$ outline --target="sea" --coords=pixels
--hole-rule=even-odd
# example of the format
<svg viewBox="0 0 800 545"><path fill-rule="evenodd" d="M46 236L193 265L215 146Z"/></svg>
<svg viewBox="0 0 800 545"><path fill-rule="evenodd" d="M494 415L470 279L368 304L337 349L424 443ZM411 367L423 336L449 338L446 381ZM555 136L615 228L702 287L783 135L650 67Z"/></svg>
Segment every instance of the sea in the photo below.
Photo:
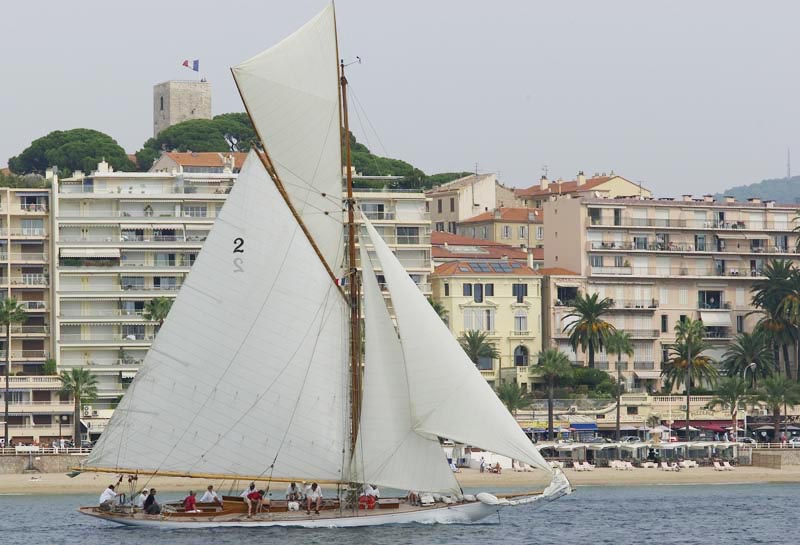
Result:
<svg viewBox="0 0 800 545"><path fill-rule="evenodd" d="M272 528L250 529L156 530L123 527L77 514L76 507L96 503L97 494L38 496L0 494L0 545L105 545L123 543L158 545L236 545L252 543L290 545L429 545L521 545L526 544L581 545L638 545L642 544L665 545L796 544L798 540L798 504L800 485L749 484L745 485L692 485L617 487L581 487L572 495L536 508L531 505L506 508L482 523L451 525L405 525L352 529L325 529L317 530ZM164 501L178 499L178 495L164 494Z"/></svg>

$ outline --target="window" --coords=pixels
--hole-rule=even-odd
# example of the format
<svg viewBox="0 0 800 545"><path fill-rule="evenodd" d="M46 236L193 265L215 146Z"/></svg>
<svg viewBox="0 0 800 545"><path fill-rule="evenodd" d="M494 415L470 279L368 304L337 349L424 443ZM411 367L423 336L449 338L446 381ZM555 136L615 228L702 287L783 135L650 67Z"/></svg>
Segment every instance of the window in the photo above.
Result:
<svg viewBox="0 0 800 545"><path fill-rule="evenodd" d="M392 214L386 215L385 209L385 205L382 203L369 203L365 202L360 205L363 212L369 219L373 220L394 219Z"/></svg>
<svg viewBox="0 0 800 545"><path fill-rule="evenodd" d="M620 209L615 209L613 210L614 218L614 225L617 226L621 226L622 224L622 210Z"/></svg>
<svg viewBox="0 0 800 545"><path fill-rule="evenodd" d="M452 221L454 222L448 222L448 232L455 234L456 232L456 222Z"/></svg>
<svg viewBox="0 0 800 545"><path fill-rule="evenodd" d="M479 303L483 302L484 297L483 290L483 285L479 284L474 284L473 286L474 302Z"/></svg>
<svg viewBox="0 0 800 545"><path fill-rule="evenodd" d="M638 250L642 250L647 249L648 245L648 240L646 236L637 235L633 237L634 248Z"/></svg>
<svg viewBox="0 0 800 545"><path fill-rule="evenodd" d="M419 227L397 226L397 244L419 244Z"/></svg>
<svg viewBox="0 0 800 545"><path fill-rule="evenodd" d="M736 325L737 333L743 333L744 329L744 317L743 315L740 315L736 316Z"/></svg>
<svg viewBox="0 0 800 545"><path fill-rule="evenodd" d="M121 301L120 306L121 314L126 316L133 315L137 315L142 313L144 309L145 303L144 301Z"/></svg>
<svg viewBox="0 0 800 545"><path fill-rule="evenodd" d="M591 208L588 211L591 225L599 225L601 222L601 209Z"/></svg>
<svg viewBox="0 0 800 545"><path fill-rule="evenodd" d="M543 240L544 236L543 235L543 226L537 226L536 229L536 234L535 236L536 240Z"/></svg>
<svg viewBox="0 0 800 545"><path fill-rule="evenodd" d="M164 98L162 95L160 98L160 110L163 111L164 109Z"/></svg>
<svg viewBox="0 0 800 545"><path fill-rule="evenodd" d="M661 332L663 333L667 333L668 331L668 315L662 313L661 318Z"/></svg>
<svg viewBox="0 0 800 545"><path fill-rule="evenodd" d="M42 219L21 219L22 233L24 235L44 235L44 225Z"/></svg>
<svg viewBox="0 0 800 545"><path fill-rule="evenodd" d="M455 212L455 200L452 196L450 199L450 212Z"/></svg>
<svg viewBox="0 0 800 545"><path fill-rule="evenodd" d="M479 370L487 370L489 371L493 369L493 360L487 357L481 356L479 360L477 365Z"/></svg>
<svg viewBox="0 0 800 545"><path fill-rule="evenodd" d="M624 257L622 256L614 256L614 266L617 267L623 267L624 265Z"/></svg>
<svg viewBox="0 0 800 545"><path fill-rule="evenodd" d="M442 199L438 199L437 202L437 211L438 213L442 213L443 212Z"/></svg>
<svg viewBox="0 0 800 545"><path fill-rule="evenodd" d="M494 287L493 283L488 283L484 285L484 292L486 296L494 296Z"/></svg>
<svg viewBox="0 0 800 545"><path fill-rule="evenodd" d="M682 323L686 322L687 318L687 315L685 315L681 314L679 318L680 322Z"/></svg>
<svg viewBox="0 0 800 545"><path fill-rule="evenodd" d="M172 253L156 253L154 257L156 267L157 266L176 266L176 254Z"/></svg>
<svg viewBox="0 0 800 545"><path fill-rule="evenodd" d="M144 288L144 277L122 276L120 280L121 286L123 290L140 290Z"/></svg>
<svg viewBox="0 0 800 545"><path fill-rule="evenodd" d="M173 290L177 288L177 279L174 277L153 277L153 285L154 289L159 290Z"/></svg>
<svg viewBox="0 0 800 545"><path fill-rule="evenodd" d="M527 333L528 329L528 318L527 313L524 309L519 309L515 311L514 322L514 331L519 334Z"/></svg>
<svg viewBox="0 0 800 545"><path fill-rule="evenodd" d="M514 362L515 366L528 366L529 353L528 349L524 346L520 345L515 348L514 353Z"/></svg>
<svg viewBox="0 0 800 545"><path fill-rule="evenodd" d="M487 226L483 226L482 228L481 226L481 234L480 238L484 240L487 240L488 230Z"/></svg>
<svg viewBox="0 0 800 545"><path fill-rule="evenodd" d="M471 297L472 295L472 285L468 283L464 283L466 284L463 284L463 296L467 297Z"/></svg>
<svg viewBox="0 0 800 545"><path fill-rule="evenodd" d="M435 227L435 231L440 232L444 232L444 222L436 222Z"/></svg>
<svg viewBox="0 0 800 545"><path fill-rule="evenodd" d="M512 284L512 295L516 297L516 303L524 303L524 297L528 295L527 286L529 285L525 284Z"/></svg>
<svg viewBox="0 0 800 545"><path fill-rule="evenodd" d="M503 226L502 227L502 238L505 239L510 239L511 237L511 230L512 232L511 226L505 225Z"/></svg>
<svg viewBox="0 0 800 545"><path fill-rule="evenodd" d="M670 359L669 349L665 347L662 347L662 362L668 362Z"/></svg>
<svg viewBox="0 0 800 545"><path fill-rule="evenodd" d="M706 238L704 234L698 234L694 236L695 240L695 250L698 251L705 251L706 249Z"/></svg>
<svg viewBox="0 0 800 545"><path fill-rule="evenodd" d="M124 339L129 340L141 340L145 339L145 326L143 325L126 324L122 326L122 335Z"/></svg>
<svg viewBox="0 0 800 545"><path fill-rule="evenodd" d="M591 257L590 255L591 262L591 266L594 267L602 267L603 265L603 256L596 255L592 255Z"/></svg>
<svg viewBox="0 0 800 545"><path fill-rule="evenodd" d="M526 239L528 235L528 230L527 226L520 226L519 229L519 238L522 239Z"/></svg>
<svg viewBox="0 0 800 545"><path fill-rule="evenodd" d="M627 415L638 415L638 406L627 406L627 412L626 410Z"/></svg>
<svg viewBox="0 0 800 545"><path fill-rule="evenodd" d="M207 205L188 205L184 207L184 216L189 217L207 217Z"/></svg>

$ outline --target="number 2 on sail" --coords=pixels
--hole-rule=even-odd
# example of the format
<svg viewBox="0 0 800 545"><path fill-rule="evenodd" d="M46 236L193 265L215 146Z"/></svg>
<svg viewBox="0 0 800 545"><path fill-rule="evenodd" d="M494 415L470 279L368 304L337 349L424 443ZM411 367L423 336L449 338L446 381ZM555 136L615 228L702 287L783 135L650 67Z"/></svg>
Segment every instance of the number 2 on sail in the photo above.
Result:
<svg viewBox="0 0 800 545"><path fill-rule="evenodd" d="M234 246L233 253L244 253L243 244L244 246L244 239L240 237L234 238ZM233 272L235 273L244 272L243 265L243 258L239 257L235 257L233 260L234 269Z"/></svg>

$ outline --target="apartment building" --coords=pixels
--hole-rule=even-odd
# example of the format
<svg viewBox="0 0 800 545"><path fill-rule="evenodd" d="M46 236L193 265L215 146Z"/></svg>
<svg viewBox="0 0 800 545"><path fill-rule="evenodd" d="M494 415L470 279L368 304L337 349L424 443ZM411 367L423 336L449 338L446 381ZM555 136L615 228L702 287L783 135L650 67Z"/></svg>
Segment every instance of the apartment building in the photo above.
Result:
<svg viewBox="0 0 800 545"><path fill-rule="evenodd" d="M53 290L53 333L56 359L60 370L87 366L98 378L98 400L84 412L88 418L113 407L135 375L157 331L158 324L146 320L142 313L147 302L154 297L175 297L236 178L233 173L139 173L115 172L103 161L91 175L77 173L71 178L55 181L52 213L53 236L58 255L54 259Z"/></svg>
<svg viewBox="0 0 800 545"><path fill-rule="evenodd" d="M634 342L634 356L625 373L634 387L658 388L661 363L669 358L669 347L675 342L674 325L685 318L701 319L706 327L708 343L713 347L705 354L719 360L737 333L752 330L758 317L751 315L750 290L766 262L774 258L798 260L795 248L797 237L792 231L796 207L751 199L747 202L737 202L730 196L719 202L709 195L699 199L686 195L681 200L661 199L559 198L543 203L549 227L545 235L545 265L577 272L576 278L554 281L545 305L552 305L552 315L545 314L553 323L546 328L557 346L565 346L564 326L569 302L578 289L612 299L614 304L608 321L631 334ZM613 372L615 359L602 352L596 355L597 366ZM564 348L576 362L586 361L585 355L572 353Z"/></svg>
<svg viewBox="0 0 800 545"><path fill-rule="evenodd" d="M458 223L486 211L501 207L515 206L515 198L513 189L506 187L497 181L496 174L469 175L468 176L437 186L426 192L426 196L431 199L431 220L434 231L456 233Z"/></svg>
<svg viewBox="0 0 800 545"><path fill-rule="evenodd" d="M59 390L31 375L43 375L46 360L52 355L50 314L51 248L49 224L50 190L46 188L37 189L23 188L0 188L0 298L12 297L24 306L27 317L23 323L11 326L10 346L6 346L6 327L0 327L0 366L5 367L6 356L10 353L9 425L12 436L28 437L26 431L33 425L48 427L48 434L57 420L53 414L42 414L42 406L61 403L56 391ZM0 377L0 390L4 389L4 379ZM67 407L63 414L71 415L71 408ZM0 391L0 401L5 393Z"/></svg>
<svg viewBox="0 0 800 545"><path fill-rule="evenodd" d="M422 193L414 190L384 189L371 190L360 188L354 191L354 199L362 211L395 254L422 292L428 297L431 293L430 276L432 272L430 215L428 211L430 200ZM384 282L381 269L375 260L374 264L379 283L384 288Z"/></svg>
<svg viewBox="0 0 800 545"><path fill-rule="evenodd" d="M544 202L552 198L567 195L601 196L611 198L627 197L644 198L651 198L653 194L649 190L623 177L613 174L596 174L588 179L581 170L574 180L565 181L560 179L552 181L545 176L541 177L539 184L523 189L515 189L515 196L519 203L518 206L541 208Z"/></svg>
<svg viewBox="0 0 800 545"><path fill-rule="evenodd" d="M447 312L447 324L455 337L461 337L465 332L475 330L485 332L489 341L496 347L501 357L495 360L483 359L477 364L485 379L494 386L504 382L516 382L528 390L535 377L529 371L542 346L541 301L541 276L524 262L503 259L496 261L451 261L436 267L433 277L433 298L442 304Z"/></svg>
<svg viewBox="0 0 800 545"><path fill-rule="evenodd" d="M162 152L161 156L157 159L149 170L151 172L162 172L175 174L192 173L239 173L248 153L242 152L232 152L228 153L214 152Z"/></svg>
<svg viewBox="0 0 800 545"><path fill-rule="evenodd" d="M542 248L544 239L544 216L542 210L534 208L502 207L480 214L462 221L457 226L457 234L467 237L503 243L523 248Z"/></svg>

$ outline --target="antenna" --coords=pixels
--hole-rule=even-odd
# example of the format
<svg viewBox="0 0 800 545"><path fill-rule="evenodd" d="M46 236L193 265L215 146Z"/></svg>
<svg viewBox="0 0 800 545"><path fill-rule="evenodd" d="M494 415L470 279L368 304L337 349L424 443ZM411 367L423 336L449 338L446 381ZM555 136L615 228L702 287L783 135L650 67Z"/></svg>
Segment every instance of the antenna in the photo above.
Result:
<svg viewBox="0 0 800 545"><path fill-rule="evenodd" d="M355 59L347 63L346 64L342 58L340 61L341 66L346 67L355 64L361 64L362 61L360 57L356 55Z"/></svg>
<svg viewBox="0 0 800 545"><path fill-rule="evenodd" d="M478 166L479 166L477 161L475 164L475 174L477 177L479 169Z"/></svg>
<svg viewBox="0 0 800 545"><path fill-rule="evenodd" d="M543 165L541 169L545 177L547 177L549 169L547 164Z"/></svg>
<svg viewBox="0 0 800 545"><path fill-rule="evenodd" d="M787 179L792 177L791 176L791 157L790 148L787 147Z"/></svg>

